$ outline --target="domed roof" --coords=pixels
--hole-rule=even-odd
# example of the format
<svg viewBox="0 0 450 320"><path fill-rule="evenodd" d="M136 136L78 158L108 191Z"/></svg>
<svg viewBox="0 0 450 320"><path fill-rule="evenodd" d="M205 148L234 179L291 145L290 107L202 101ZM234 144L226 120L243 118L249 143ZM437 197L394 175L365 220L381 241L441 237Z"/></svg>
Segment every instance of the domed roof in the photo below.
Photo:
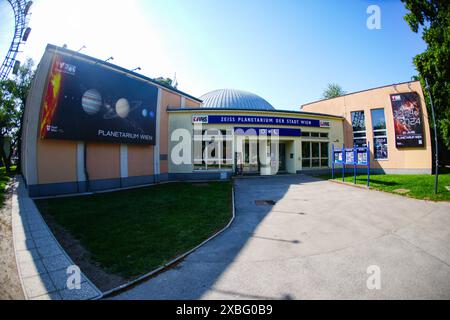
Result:
<svg viewBox="0 0 450 320"><path fill-rule="evenodd" d="M202 107L207 108L241 109L260 110L274 110L274 107L263 98L255 94L248 92L239 90L227 89L221 89L209 92L200 97L201 100L203 100Z"/></svg>

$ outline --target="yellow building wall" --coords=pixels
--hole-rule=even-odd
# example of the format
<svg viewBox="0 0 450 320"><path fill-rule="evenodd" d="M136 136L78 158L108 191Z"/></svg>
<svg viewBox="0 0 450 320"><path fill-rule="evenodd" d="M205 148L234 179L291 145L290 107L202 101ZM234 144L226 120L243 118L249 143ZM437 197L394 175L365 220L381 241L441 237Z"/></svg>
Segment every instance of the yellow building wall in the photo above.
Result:
<svg viewBox="0 0 450 320"><path fill-rule="evenodd" d="M167 108L181 108L181 96L167 91L165 90L161 90L162 95L161 98L160 123L160 145L159 149L160 151L160 155L168 155L168 117ZM168 173L168 160L164 160L160 159L160 174Z"/></svg>
<svg viewBox="0 0 450 320"><path fill-rule="evenodd" d="M39 184L68 182L77 181L77 143L73 141L55 140L45 140L37 139L37 164L38 182Z"/></svg>
<svg viewBox="0 0 450 320"><path fill-rule="evenodd" d="M344 125L345 146L350 148L353 144L353 133L351 121L351 112L356 111L365 111L366 136L371 145L371 160L374 168L383 169L396 169L400 172L404 170L417 169L426 171L431 170L432 164L432 155L430 131L426 106L420 82L415 81L396 85L387 86L355 93L332 99L319 101L308 104L302 106L301 110L304 111L324 113L341 116L345 118ZM395 145L395 137L393 115L390 97L391 94L405 93L407 92L417 92L420 98L420 102L422 110L423 129L424 139L425 143L423 147L415 148L405 148L397 149ZM373 159L373 135L371 113L371 109L384 108L387 129L388 147L388 160L377 160Z"/></svg>
<svg viewBox="0 0 450 320"><path fill-rule="evenodd" d="M145 176L154 174L154 146L128 145L127 149L128 155L128 176L132 177L135 176Z"/></svg>
<svg viewBox="0 0 450 320"><path fill-rule="evenodd" d="M86 165L89 176L89 180L105 179L109 179L120 178L120 145L116 144L95 142L87 142L86 151Z"/></svg>
<svg viewBox="0 0 450 320"><path fill-rule="evenodd" d="M192 116L204 114L245 115L252 115L280 117L286 117L327 120L331 123L329 128L287 126L281 125L261 125L265 127L277 127L301 129L303 131L329 133L329 139L319 139L311 138L306 140L311 141L322 141L329 142L329 159L331 159L331 144L335 143L335 146L342 145L343 141L343 120L338 118L316 115L310 115L307 113L300 114L264 111L255 112L244 110L224 110L220 109L214 110L200 110L193 111L189 110L183 111L169 112L169 137L177 129L186 129L191 135L193 131ZM287 172L294 173L302 168L302 163L301 142L306 137L280 137L280 142L286 142L286 154ZM170 161L169 168L169 173L191 173L195 170L193 164L186 164L178 165ZM231 129L237 125L231 124L213 124L209 125L205 124L204 128L213 127L216 129ZM179 143L177 141L173 142L168 141L170 150ZM246 127L258 126L258 125L239 125ZM293 159L288 158L290 153L294 155ZM169 153L169 161L171 159ZM331 167L331 160L329 161Z"/></svg>

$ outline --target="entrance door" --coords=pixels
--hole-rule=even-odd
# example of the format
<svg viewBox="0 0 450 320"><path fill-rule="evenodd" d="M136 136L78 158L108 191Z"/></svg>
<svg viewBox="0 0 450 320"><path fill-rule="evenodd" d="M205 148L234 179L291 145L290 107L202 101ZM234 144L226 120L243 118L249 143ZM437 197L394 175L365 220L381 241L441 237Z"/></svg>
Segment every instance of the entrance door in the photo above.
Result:
<svg viewBox="0 0 450 320"><path fill-rule="evenodd" d="M286 170L286 147L285 143L279 143L279 172L285 172Z"/></svg>
<svg viewBox="0 0 450 320"><path fill-rule="evenodd" d="M250 144L247 140L244 144L243 166L243 173L251 174L255 174L259 173L260 169L259 156L259 144L255 142Z"/></svg>

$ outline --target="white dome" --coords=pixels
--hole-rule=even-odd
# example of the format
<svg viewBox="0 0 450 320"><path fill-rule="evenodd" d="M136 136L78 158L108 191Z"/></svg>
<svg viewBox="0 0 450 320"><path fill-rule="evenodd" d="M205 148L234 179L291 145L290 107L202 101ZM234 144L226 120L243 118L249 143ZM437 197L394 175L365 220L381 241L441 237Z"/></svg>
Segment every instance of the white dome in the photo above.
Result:
<svg viewBox="0 0 450 320"><path fill-rule="evenodd" d="M213 108L236 109L264 110L274 110L274 107L263 98L255 94L248 92L239 90L227 89L221 89L207 93L199 98L203 101L201 106L205 108Z"/></svg>

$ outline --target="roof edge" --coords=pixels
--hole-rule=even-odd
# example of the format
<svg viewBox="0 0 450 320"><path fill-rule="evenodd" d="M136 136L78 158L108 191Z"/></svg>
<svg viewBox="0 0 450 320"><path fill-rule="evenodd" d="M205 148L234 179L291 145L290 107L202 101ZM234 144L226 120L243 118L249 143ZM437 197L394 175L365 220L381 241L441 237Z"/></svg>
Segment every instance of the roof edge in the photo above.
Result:
<svg viewBox="0 0 450 320"><path fill-rule="evenodd" d="M134 76L141 79L149 82L157 86L172 92L177 93L188 98L196 101L200 103L202 102L202 100L184 92L169 86L160 83L156 81L151 78L111 63L103 61L103 60L68 49L51 44L47 44L45 51L50 50L58 51L92 61L98 64L101 64L117 70Z"/></svg>
<svg viewBox="0 0 450 320"><path fill-rule="evenodd" d="M321 99L303 104L299 107L301 107L312 104L329 100L337 99L343 97L368 91L375 90L383 88L397 85L401 85L409 83L421 82L418 80L414 80L412 81L408 81L397 83L390 84L388 85L384 85L376 87L366 89L352 92L336 97L332 98Z"/></svg>
<svg viewBox="0 0 450 320"><path fill-rule="evenodd" d="M235 111L243 113L250 112L265 112L293 114L302 115L306 115L326 117L338 119L343 119L345 117L328 114L320 113L305 111L283 110L275 110L277 109L272 110L258 109L260 110L252 109L247 109L225 108L167 108L167 112L198 112L207 111L205 112L212 111L218 112L227 111Z"/></svg>

